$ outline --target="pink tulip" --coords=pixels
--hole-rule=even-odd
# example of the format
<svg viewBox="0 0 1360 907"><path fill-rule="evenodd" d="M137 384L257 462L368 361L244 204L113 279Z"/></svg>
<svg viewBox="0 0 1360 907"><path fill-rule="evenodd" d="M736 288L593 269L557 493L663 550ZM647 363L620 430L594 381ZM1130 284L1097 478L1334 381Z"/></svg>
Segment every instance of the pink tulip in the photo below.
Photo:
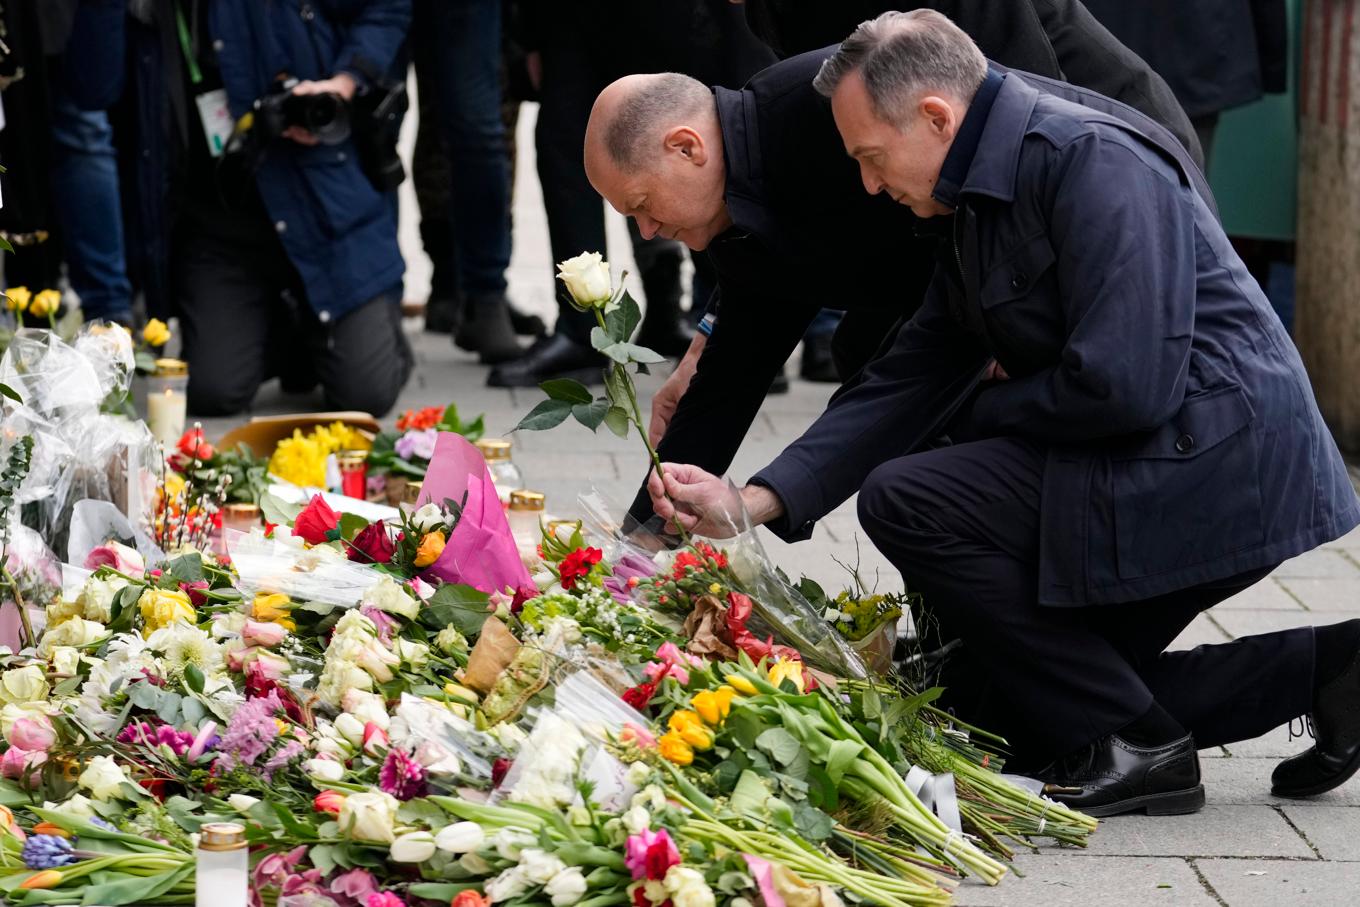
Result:
<svg viewBox="0 0 1360 907"><path fill-rule="evenodd" d="M12 724L9 739L13 747L28 751L46 751L56 741L56 732L50 720L44 714L29 718L19 718Z"/></svg>
<svg viewBox="0 0 1360 907"><path fill-rule="evenodd" d="M363 733L362 742L364 752L371 756L375 756L389 748L390 742L386 732L374 722L369 721L365 724Z"/></svg>
<svg viewBox="0 0 1360 907"><path fill-rule="evenodd" d="M35 787L40 779L37 769L47 761L47 753L42 751L27 751L12 745L0 758L0 775L6 778L21 781L29 787Z"/></svg>
<svg viewBox="0 0 1360 907"><path fill-rule="evenodd" d="M192 763L202 756L217 730L217 722L209 720L202 727L196 735L186 754L186 760Z"/></svg>
<svg viewBox="0 0 1360 907"><path fill-rule="evenodd" d="M248 619L245 623L242 632L243 641L249 646L262 646L268 648L279 644L288 634L288 630L280 624L271 622L262 622Z"/></svg>

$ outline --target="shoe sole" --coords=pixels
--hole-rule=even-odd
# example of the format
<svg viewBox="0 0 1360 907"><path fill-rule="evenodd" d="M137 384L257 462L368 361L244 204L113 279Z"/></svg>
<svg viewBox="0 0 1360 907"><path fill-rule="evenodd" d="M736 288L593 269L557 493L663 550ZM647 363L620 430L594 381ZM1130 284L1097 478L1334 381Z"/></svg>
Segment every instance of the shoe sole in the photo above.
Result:
<svg viewBox="0 0 1360 907"><path fill-rule="evenodd" d="M1167 816L1189 814L1200 811L1205 804L1205 789L1202 784L1194 788L1182 791L1143 795L1099 806L1085 807L1073 806L1093 818L1102 818L1134 812L1145 811L1148 816Z"/></svg>
<svg viewBox="0 0 1360 907"><path fill-rule="evenodd" d="M499 380L494 370L487 378L486 386L507 388L516 387L538 387L543 381L562 378L575 380L587 386L599 385L604 383L602 367L591 367L579 369L570 370L527 381L522 383Z"/></svg>
<svg viewBox="0 0 1360 907"><path fill-rule="evenodd" d="M1324 782L1309 787L1290 790L1277 787L1273 785L1271 791L1272 796L1289 799L1301 799L1316 796L1334 789L1350 780L1360 769L1360 749L1355 754L1341 772Z"/></svg>

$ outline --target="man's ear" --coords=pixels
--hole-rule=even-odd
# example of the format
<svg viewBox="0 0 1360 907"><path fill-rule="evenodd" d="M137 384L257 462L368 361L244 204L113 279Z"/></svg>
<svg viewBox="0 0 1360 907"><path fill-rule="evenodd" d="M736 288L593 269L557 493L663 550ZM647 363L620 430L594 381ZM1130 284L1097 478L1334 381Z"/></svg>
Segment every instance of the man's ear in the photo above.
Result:
<svg viewBox="0 0 1360 907"><path fill-rule="evenodd" d="M928 123L931 131L946 140L952 140L956 134L960 119L954 107L944 98L937 96L927 96L921 100L918 110Z"/></svg>
<svg viewBox="0 0 1360 907"><path fill-rule="evenodd" d="M688 162L700 166L706 163L708 155L708 149L700 133L691 127L685 126L677 126L669 130L664 137L664 145L666 152L678 154Z"/></svg>

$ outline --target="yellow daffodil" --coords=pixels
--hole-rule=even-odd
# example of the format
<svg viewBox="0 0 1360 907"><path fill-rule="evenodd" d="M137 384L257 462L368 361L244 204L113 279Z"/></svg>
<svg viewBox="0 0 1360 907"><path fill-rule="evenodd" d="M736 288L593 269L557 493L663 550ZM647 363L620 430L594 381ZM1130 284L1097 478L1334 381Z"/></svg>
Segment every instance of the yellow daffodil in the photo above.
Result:
<svg viewBox="0 0 1360 907"><path fill-rule="evenodd" d="M742 675L733 673L726 678L727 682L736 692L746 695L756 695L758 690L752 681Z"/></svg>
<svg viewBox="0 0 1360 907"><path fill-rule="evenodd" d="M707 728L700 717L696 712L684 710L673 713L668 720L668 727L671 733L677 734L683 741L695 750L707 750L713 746L714 738L712 731Z"/></svg>
<svg viewBox="0 0 1360 907"><path fill-rule="evenodd" d="M296 624L290 613L292 601L285 593L257 593L252 603L251 616L256 621L277 623L290 631L296 630Z"/></svg>
<svg viewBox="0 0 1360 907"><path fill-rule="evenodd" d="M10 310L20 313L24 312L28 309L32 295L30 290L24 286L19 286L8 289L5 294L6 298L6 307Z"/></svg>
<svg viewBox="0 0 1360 907"><path fill-rule="evenodd" d="M693 761L694 756L693 749L681 736L673 732L668 732L660 737L658 741L659 750L663 758L677 765L684 766L690 765Z"/></svg>
<svg viewBox="0 0 1360 907"><path fill-rule="evenodd" d="M691 705L695 712L710 726L717 726L728 716L732 700L735 695L735 690L729 686L722 686L714 690L705 690L695 694L691 701Z"/></svg>
<svg viewBox="0 0 1360 907"><path fill-rule="evenodd" d="M195 623L196 613L187 593L179 590L166 590L155 588L147 588L138 599L139 608L146 626L147 634L177 621Z"/></svg>
<svg viewBox="0 0 1360 907"><path fill-rule="evenodd" d="M35 294L30 304L30 313L36 317L45 318L56 313L60 305L61 295L58 290L48 289Z"/></svg>
<svg viewBox="0 0 1360 907"><path fill-rule="evenodd" d="M144 327L142 331L143 340L152 347L161 347L170 340L171 334L166 324L159 319L152 318Z"/></svg>
<svg viewBox="0 0 1360 907"><path fill-rule="evenodd" d="M421 568L427 567L434 563L442 553L446 544L446 539L444 533L440 531L435 531L426 534L420 541L414 562L414 566Z"/></svg>
<svg viewBox="0 0 1360 907"><path fill-rule="evenodd" d="M778 688L785 679L791 681L800 693L804 692L805 682L802 663L791 659L780 658L770 667L768 677L769 681Z"/></svg>

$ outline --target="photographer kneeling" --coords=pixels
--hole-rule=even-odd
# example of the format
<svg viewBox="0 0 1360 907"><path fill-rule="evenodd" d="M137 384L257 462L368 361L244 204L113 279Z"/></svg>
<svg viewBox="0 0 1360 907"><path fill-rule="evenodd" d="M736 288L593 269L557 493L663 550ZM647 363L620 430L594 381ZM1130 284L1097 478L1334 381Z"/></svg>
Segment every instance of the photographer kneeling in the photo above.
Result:
<svg viewBox="0 0 1360 907"><path fill-rule="evenodd" d="M411 370L411 352L401 328L400 304L404 264L398 248L393 190L401 175L391 136L375 124L401 96L401 86L381 78L392 66L409 22L410 0L322 0L318 2L260 4L250 0L193 0L182 5L175 27L183 54L190 126L174 235L173 281L191 375L188 404L196 415L229 415L247 408L263 381L278 376L286 392L306 392L321 384L328 407L384 414L392 407Z"/></svg>

